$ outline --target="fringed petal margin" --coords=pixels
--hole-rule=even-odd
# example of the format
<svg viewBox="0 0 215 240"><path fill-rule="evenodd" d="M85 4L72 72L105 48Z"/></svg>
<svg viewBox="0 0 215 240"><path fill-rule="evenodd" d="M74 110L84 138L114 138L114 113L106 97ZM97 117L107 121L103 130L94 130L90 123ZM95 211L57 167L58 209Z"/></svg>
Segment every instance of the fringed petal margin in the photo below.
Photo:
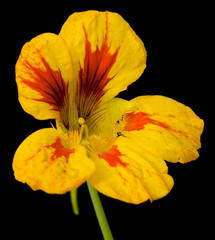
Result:
<svg viewBox="0 0 215 240"><path fill-rule="evenodd" d="M91 159L87 157L85 148L81 146L77 143L77 137L75 133L69 140L66 134L59 134L57 130L50 128L49 128L36 131L23 141L23 142L16 151L13 162L13 167L15 178L19 181L27 184L34 190L42 190L51 194L62 194L78 187L87 180L94 171L95 167Z"/></svg>

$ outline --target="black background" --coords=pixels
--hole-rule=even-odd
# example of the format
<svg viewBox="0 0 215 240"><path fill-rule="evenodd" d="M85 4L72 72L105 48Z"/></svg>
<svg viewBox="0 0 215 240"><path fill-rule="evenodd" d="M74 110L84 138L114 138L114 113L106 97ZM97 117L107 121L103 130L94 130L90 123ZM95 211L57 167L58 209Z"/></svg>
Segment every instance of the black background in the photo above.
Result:
<svg viewBox="0 0 215 240"><path fill-rule="evenodd" d="M214 210L211 199L213 199L212 176L209 172L212 167L213 160L209 154L209 110L212 100L211 89L212 77L207 76L210 61L207 55L210 51L208 45L207 27L209 22L207 19L210 6L197 5L174 1L174 3L150 3L145 2L125 1L120 4L99 3L76 1L57 1L37 2L20 3L15 5L6 4L2 10L1 23L1 58L3 62L1 80L3 85L1 94L2 124L2 136L4 144L1 148L2 155L1 182L3 187L1 193L3 226L7 233L8 238L15 235L21 239L37 238L84 239L102 239L86 185L81 186L79 190L79 198L80 216L73 216L69 194L61 195L49 195L41 191L34 192L26 185L19 183L14 179L11 165L14 153L21 142L32 133L39 129L50 126L50 121L38 121L23 111L17 99L14 67L23 44L39 34L47 32L59 33L61 27L71 13L78 11L82 11L91 9L115 11L122 15L129 23L143 41L148 54L146 70L139 80L130 86L127 91L122 92L119 96L128 100L140 95L157 94L170 97L191 107L205 122L205 130L202 136L202 149L200 149L200 158L188 164L174 164L168 163L170 175L174 177L175 183L173 190L164 198L151 203L147 202L139 205L127 204L101 195L101 199L115 239L151 239L161 238L172 239L176 237L194 238L201 234L209 234L211 229L209 222L210 216Z"/></svg>

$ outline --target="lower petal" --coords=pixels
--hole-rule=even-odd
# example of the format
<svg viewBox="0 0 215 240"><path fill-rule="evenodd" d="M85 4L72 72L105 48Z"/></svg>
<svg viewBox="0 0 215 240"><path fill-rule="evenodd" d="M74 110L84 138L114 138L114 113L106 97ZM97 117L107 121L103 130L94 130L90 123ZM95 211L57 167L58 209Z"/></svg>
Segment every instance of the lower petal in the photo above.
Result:
<svg viewBox="0 0 215 240"><path fill-rule="evenodd" d="M56 130L51 128L47 128L35 132L25 139L16 151L13 162L13 167L15 178L19 181L27 184L34 190L42 190L48 193L55 194L62 194L78 187L87 180L94 171L95 166L91 159L87 157L85 148L79 145L77 141L77 135L75 134L69 138L66 134L61 134Z"/></svg>
<svg viewBox="0 0 215 240"><path fill-rule="evenodd" d="M199 155L197 150L201 147L200 137L203 130L204 122L188 107L181 103L169 98L161 96L140 96L130 101L138 108L138 111L125 114L124 120L124 124L122 133L131 140L141 145L143 149L145 149L158 156L168 161L185 163L197 159Z"/></svg>
<svg viewBox="0 0 215 240"><path fill-rule="evenodd" d="M98 144L94 146L94 149L97 154L92 154L91 157L94 161L96 166L96 170L89 180L92 185L100 192L108 196L125 202L137 204L141 203L149 199L151 201L164 197L171 189L173 185L173 179L167 173L167 166L163 160L146 151L144 152L139 146L134 144L126 138L121 137L116 140L112 146L104 152L98 154L101 150L101 141L98 141Z"/></svg>

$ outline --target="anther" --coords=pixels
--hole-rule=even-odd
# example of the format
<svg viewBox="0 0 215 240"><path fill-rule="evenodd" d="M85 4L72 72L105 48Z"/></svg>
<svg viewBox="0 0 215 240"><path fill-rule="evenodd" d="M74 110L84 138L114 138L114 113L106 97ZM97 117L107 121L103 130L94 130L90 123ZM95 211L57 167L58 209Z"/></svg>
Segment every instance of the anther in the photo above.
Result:
<svg viewBox="0 0 215 240"><path fill-rule="evenodd" d="M85 123L85 119L83 118L79 118L78 121L80 125L86 124Z"/></svg>

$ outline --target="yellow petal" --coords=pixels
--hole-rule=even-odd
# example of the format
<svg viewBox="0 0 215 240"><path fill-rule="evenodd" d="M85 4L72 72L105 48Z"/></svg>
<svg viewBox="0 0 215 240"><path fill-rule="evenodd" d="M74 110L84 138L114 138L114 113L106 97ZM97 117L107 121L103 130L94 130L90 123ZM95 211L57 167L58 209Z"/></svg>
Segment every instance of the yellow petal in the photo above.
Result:
<svg viewBox="0 0 215 240"><path fill-rule="evenodd" d="M146 51L143 43L135 33L130 26L121 16L116 13L109 12L87 11L88 12L75 13L70 16L63 26L59 35L64 39L70 51L72 60L75 78L78 83L78 102L80 114L79 115L84 118L89 117L98 106L100 104L111 99L121 91L126 89L128 85L137 80L144 70L146 66Z"/></svg>
<svg viewBox="0 0 215 240"><path fill-rule="evenodd" d="M197 150L201 147L200 136L203 130L204 122L188 107L172 99L161 96L140 96L130 101L140 110L126 114L125 115L123 129L122 133L137 144L141 145L142 148L168 161L185 163L196 159L199 155Z"/></svg>
<svg viewBox="0 0 215 240"><path fill-rule="evenodd" d="M108 196L125 202L137 204L145 201L149 199L151 201L164 197L171 189L173 185L173 179L167 173L167 167L164 161L160 158L146 151L142 151L141 147L133 143L128 138L120 137L107 149L102 153L101 140L99 140L97 144L94 144L94 153L92 153L91 157L94 161L96 166L96 170L89 180L92 185L100 192Z"/></svg>
<svg viewBox="0 0 215 240"><path fill-rule="evenodd" d="M94 170L95 166L91 159L87 157L85 148L78 144L78 137L75 133L68 138L68 136L64 134L59 134L57 130L51 128L47 128L35 132L23 141L23 142L16 151L13 162L13 167L15 178L19 181L27 184L34 190L42 190L48 193L55 194L62 194L78 187L87 180Z"/></svg>
<svg viewBox="0 0 215 240"><path fill-rule="evenodd" d="M67 114L68 110L68 83L72 81L72 67L70 55L66 45L60 37L54 34L49 33L45 33L34 38L23 46L22 50L16 65L16 80L18 87L19 99L24 110L38 119L51 119L51 118L64 121L65 125L68 125L68 118Z"/></svg>

